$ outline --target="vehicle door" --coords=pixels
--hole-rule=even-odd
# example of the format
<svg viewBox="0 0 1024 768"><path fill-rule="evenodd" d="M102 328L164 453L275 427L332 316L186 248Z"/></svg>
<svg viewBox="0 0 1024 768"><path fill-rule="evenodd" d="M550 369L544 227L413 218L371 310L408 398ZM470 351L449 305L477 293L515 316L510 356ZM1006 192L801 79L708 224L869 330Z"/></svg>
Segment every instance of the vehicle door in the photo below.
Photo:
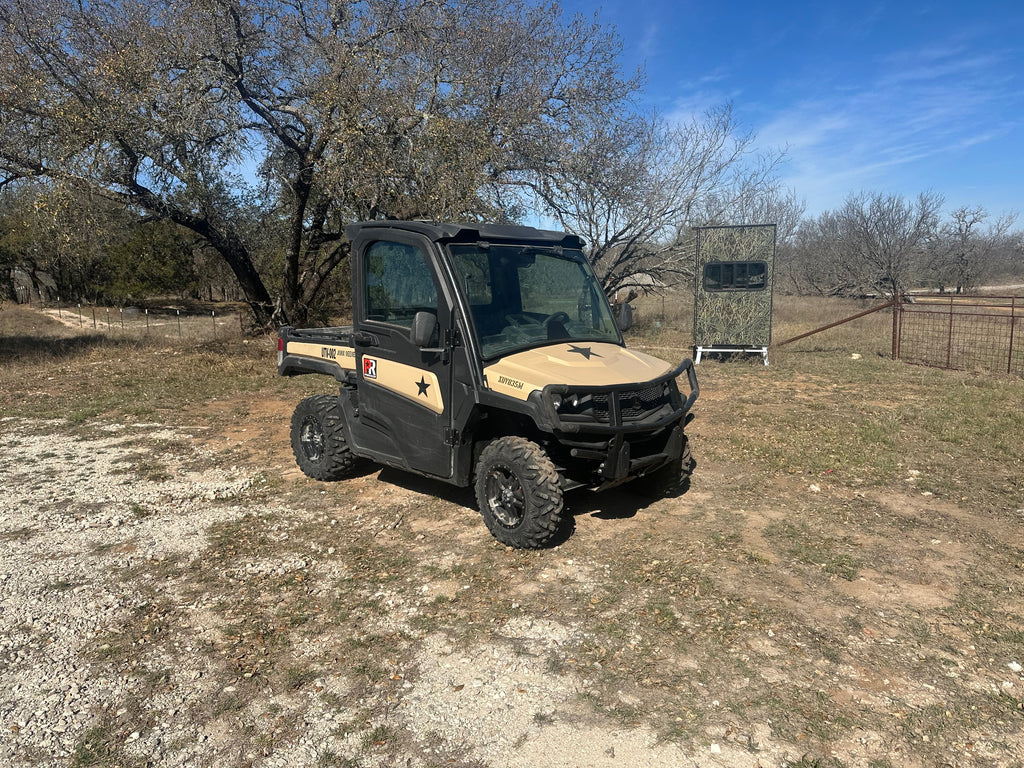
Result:
<svg viewBox="0 0 1024 768"><path fill-rule="evenodd" d="M450 345L452 321L451 302L442 281L431 242L416 235L392 230L373 235L375 239L357 242L353 303L358 377L358 427L350 437L356 448L376 456L383 462L444 478L452 477L452 446L448 444L452 418ZM422 336L425 319L433 329L420 345L414 342L414 324Z"/></svg>

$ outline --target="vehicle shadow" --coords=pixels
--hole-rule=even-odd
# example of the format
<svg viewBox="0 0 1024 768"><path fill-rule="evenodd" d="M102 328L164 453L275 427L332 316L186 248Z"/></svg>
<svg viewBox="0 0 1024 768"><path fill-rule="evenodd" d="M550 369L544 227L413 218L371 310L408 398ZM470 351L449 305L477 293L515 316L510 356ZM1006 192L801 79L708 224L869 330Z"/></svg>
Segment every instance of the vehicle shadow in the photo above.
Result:
<svg viewBox="0 0 1024 768"><path fill-rule="evenodd" d="M604 520L617 520L633 518L641 510L647 507L654 500L636 493L634 489L629 489L628 484L598 493L587 489L576 489L567 495L567 505L574 517L590 516Z"/></svg>
<svg viewBox="0 0 1024 768"><path fill-rule="evenodd" d="M577 489L567 494L567 505L574 516L590 515L595 518L605 520L616 520L633 518L641 511L666 497L658 497L645 492L644 479L640 478L613 488L599 492L583 489ZM678 490L666 498L680 498L690 490L690 481L688 477ZM695 471L697 464L695 460L692 465Z"/></svg>
<svg viewBox="0 0 1024 768"><path fill-rule="evenodd" d="M565 543L575 532L577 518L588 516L601 520L621 520L630 519L659 500L641 492L636 483L643 483L642 479L600 492L584 488L572 489L565 494L565 513L561 529L549 543L548 547L555 547ZM431 496L478 513L475 496L472 486L460 488L441 481L428 478L390 467L379 468L378 480L412 492ZM688 481L673 498L682 497L689 489ZM371 474L378 469L377 465L367 465L365 474Z"/></svg>
<svg viewBox="0 0 1024 768"><path fill-rule="evenodd" d="M378 465L369 465L365 474L370 474L379 470L378 478L381 482L413 492L436 497L453 504L475 510L476 506L474 492L471 486L461 488L442 481L420 476L404 470Z"/></svg>

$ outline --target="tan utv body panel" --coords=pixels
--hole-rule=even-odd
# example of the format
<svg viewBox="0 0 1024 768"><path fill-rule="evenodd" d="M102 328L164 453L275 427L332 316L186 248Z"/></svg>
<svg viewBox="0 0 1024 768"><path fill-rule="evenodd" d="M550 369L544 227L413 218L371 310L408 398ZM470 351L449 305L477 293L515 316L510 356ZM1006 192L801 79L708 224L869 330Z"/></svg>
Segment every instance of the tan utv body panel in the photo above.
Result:
<svg viewBox="0 0 1024 768"><path fill-rule="evenodd" d="M436 413L443 413L445 407L441 395L438 379L432 372L401 363L374 356L364 355L362 377L364 381L371 381L384 388L426 407ZM375 376L367 375L367 361L374 363Z"/></svg>
<svg viewBox="0 0 1024 768"><path fill-rule="evenodd" d="M521 352L502 359L484 369L487 385L492 391L526 401L533 391L540 390L548 384L562 384L574 387L600 387L649 381L670 372L674 366L658 358L609 343L563 343Z"/></svg>
<svg viewBox="0 0 1024 768"><path fill-rule="evenodd" d="M355 348L342 345L313 343L289 341L287 345L287 353L332 361L344 370L356 370Z"/></svg>
<svg viewBox="0 0 1024 768"><path fill-rule="evenodd" d="M364 361L369 360L373 362L373 370L376 376L367 376L364 366L362 378L418 403L436 413L443 413L444 406L437 377L431 372L376 356L364 356ZM333 362L342 369L354 371L357 369L355 348L343 345L300 342L287 342L287 354L301 355Z"/></svg>

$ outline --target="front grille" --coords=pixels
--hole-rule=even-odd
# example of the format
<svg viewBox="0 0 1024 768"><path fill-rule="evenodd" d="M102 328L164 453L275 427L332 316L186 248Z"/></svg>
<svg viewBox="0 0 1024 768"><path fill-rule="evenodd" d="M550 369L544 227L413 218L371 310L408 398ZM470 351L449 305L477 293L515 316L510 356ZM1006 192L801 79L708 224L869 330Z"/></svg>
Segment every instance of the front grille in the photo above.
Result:
<svg viewBox="0 0 1024 768"><path fill-rule="evenodd" d="M670 402L667 386L663 385L656 385L641 390L619 393L619 404L621 416L624 421L631 421L640 420L652 412L659 409Z"/></svg>
<svg viewBox="0 0 1024 768"><path fill-rule="evenodd" d="M570 402L564 402L559 411L561 418L574 421L591 420L607 425L611 419L611 399L614 395L618 399L621 421L626 422L633 422L642 420L671 403L669 388L664 384L658 384L638 390L631 390L614 393L599 393L588 395L576 395L576 405L572 406Z"/></svg>

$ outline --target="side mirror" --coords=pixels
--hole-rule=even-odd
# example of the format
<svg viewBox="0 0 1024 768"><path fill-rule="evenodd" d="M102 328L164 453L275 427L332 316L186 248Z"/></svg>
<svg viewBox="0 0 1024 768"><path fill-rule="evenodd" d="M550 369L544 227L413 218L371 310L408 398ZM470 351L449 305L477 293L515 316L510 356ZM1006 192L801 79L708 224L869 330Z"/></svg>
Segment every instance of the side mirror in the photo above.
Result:
<svg viewBox="0 0 1024 768"><path fill-rule="evenodd" d="M633 326L633 307L627 302L618 305L617 320L617 324L620 331L627 331Z"/></svg>
<svg viewBox="0 0 1024 768"><path fill-rule="evenodd" d="M434 314L424 311L418 311L414 317L411 332L411 342L416 346L421 348L428 347L432 339L437 327L437 318Z"/></svg>

